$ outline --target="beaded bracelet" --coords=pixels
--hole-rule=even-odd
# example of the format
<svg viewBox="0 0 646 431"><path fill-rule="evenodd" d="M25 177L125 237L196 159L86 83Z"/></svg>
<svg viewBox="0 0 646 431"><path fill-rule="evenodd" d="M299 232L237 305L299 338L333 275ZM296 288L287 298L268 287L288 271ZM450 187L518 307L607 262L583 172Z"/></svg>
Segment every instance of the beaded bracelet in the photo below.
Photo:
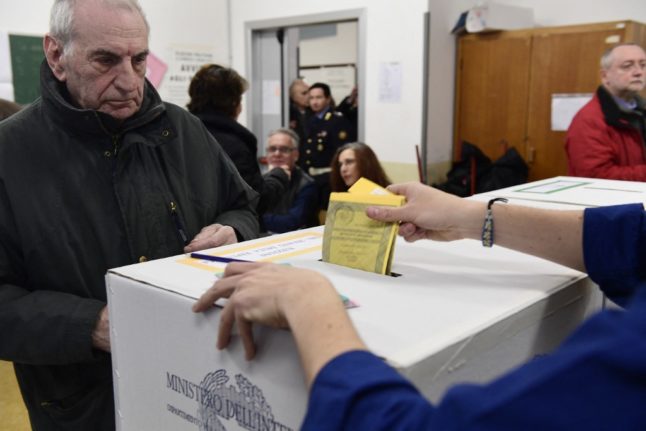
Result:
<svg viewBox="0 0 646 431"><path fill-rule="evenodd" d="M499 197L489 200L487 206L487 210L482 230L482 245L485 247L492 247L494 243L494 226L492 210L492 206L494 203L499 201L504 203L508 202L508 199Z"/></svg>

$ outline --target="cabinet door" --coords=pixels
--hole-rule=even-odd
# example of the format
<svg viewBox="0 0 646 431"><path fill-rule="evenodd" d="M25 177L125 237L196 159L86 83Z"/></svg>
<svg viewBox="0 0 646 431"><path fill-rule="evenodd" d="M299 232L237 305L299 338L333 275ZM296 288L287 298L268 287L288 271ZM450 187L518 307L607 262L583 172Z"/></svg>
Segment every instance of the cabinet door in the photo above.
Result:
<svg viewBox="0 0 646 431"><path fill-rule="evenodd" d="M458 66L456 87L455 140L454 144L455 158L459 156L460 141L467 141L476 145L494 161L504 153L502 143L516 147L520 153L524 153L524 144L526 133L527 109L531 39L530 35L508 37L486 36L461 38L458 45Z"/></svg>
<svg viewBox="0 0 646 431"><path fill-rule="evenodd" d="M551 33L534 35L532 46L531 71L529 98L529 107L527 129L528 140L525 155L530 167L529 181L567 174L567 156L564 148L566 131L551 131L551 107L552 95L556 93L594 93L600 82L600 58L603 52L614 43L623 41L624 28L610 28L603 30L587 31L567 33Z"/></svg>

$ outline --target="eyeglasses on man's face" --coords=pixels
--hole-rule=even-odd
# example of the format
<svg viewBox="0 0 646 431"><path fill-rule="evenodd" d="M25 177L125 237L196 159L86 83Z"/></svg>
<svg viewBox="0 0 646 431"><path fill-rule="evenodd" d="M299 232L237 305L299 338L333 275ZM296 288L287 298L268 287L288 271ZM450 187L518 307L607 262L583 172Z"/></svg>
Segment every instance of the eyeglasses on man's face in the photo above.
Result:
<svg viewBox="0 0 646 431"><path fill-rule="evenodd" d="M266 148L267 153L269 154L277 152L281 154L288 154L290 153L295 149L290 147L284 146L270 146Z"/></svg>

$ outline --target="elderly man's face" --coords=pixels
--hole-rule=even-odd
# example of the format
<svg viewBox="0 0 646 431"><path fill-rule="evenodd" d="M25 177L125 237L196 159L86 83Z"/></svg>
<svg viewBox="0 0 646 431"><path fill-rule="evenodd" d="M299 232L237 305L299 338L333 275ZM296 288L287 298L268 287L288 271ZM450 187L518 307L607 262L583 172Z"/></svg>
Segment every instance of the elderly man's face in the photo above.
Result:
<svg viewBox="0 0 646 431"><path fill-rule="evenodd" d="M294 147L291 138L287 135L282 133L278 133L272 136L267 140L266 151L267 161L269 165L274 167L279 166L287 166L291 169L293 169L299 156L298 150Z"/></svg>
<svg viewBox="0 0 646 431"><path fill-rule="evenodd" d="M614 49L611 55L611 64L609 68L601 70L602 81L606 89L612 94L617 97L631 97L643 90L646 83L646 53L640 47L631 45L621 46Z"/></svg>
<svg viewBox="0 0 646 431"><path fill-rule="evenodd" d="M116 8L105 7L96 1L79 2L75 19L75 30L76 36L72 43L72 50L64 55L49 54L46 40L45 47L49 62L56 77L65 83L72 98L82 108L97 110L106 113L119 120L123 120L133 115L140 109L143 99L144 81L148 51L148 34L144 20L138 13ZM51 48L59 47L62 54L62 47L58 41L50 40Z"/></svg>

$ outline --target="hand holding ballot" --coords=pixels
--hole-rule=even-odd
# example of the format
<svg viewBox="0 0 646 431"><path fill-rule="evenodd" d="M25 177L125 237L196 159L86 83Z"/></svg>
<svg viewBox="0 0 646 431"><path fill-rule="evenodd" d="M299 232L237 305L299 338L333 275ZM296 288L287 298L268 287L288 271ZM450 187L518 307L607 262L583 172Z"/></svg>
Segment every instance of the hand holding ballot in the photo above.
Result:
<svg viewBox="0 0 646 431"><path fill-rule="evenodd" d="M389 274L393 258L397 224L392 221L377 221L369 218L366 214L366 208L370 205L377 205L398 207L403 204L405 198L394 194L374 183L364 178L360 178L346 193L331 193L327 213L323 243L322 261L381 274Z"/></svg>
<svg viewBox="0 0 646 431"><path fill-rule="evenodd" d="M417 182L390 185L387 189L391 192L405 197L406 203L398 208L372 206L366 209L367 215L374 220L400 222L399 234L408 241L415 241L421 239L429 239L441 241L449 241L471 237L473 233L479 235L482 227L482 219L485 210L482 202L466 200L440 191Z"/></svg>

